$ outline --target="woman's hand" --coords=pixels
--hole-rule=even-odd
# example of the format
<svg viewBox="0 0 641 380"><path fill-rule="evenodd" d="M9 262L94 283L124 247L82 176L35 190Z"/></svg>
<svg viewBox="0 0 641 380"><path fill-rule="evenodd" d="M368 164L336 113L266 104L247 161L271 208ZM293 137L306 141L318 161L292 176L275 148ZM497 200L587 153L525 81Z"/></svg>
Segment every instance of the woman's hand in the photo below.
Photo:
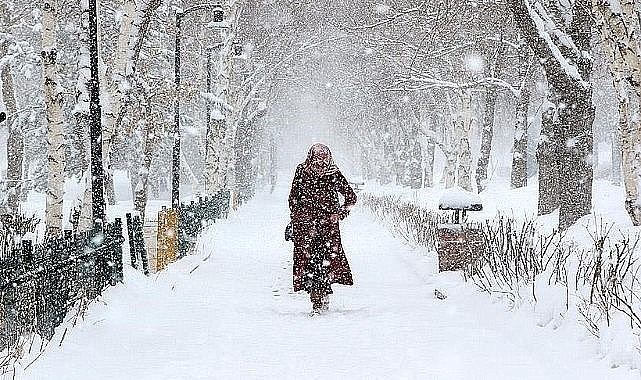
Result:
<svg viewBox="0 0 641 380"><path fill-rule="evenodd" d="M339 219L339 215L337 214L331 214L329 217L330 222L333 223L337 223Z"/></svg>

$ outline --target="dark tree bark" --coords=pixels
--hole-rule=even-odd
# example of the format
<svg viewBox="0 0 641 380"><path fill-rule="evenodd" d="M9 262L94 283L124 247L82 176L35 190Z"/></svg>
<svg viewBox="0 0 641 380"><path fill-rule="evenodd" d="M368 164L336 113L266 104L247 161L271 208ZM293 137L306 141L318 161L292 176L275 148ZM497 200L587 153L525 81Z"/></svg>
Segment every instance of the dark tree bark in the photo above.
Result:
<svg viewBox="0 0 641 380"><path fill-rule="evenodd" d="M555 115L555 107L550 103L548 108L542 113L541 131L536 153L539 170L538 169L539 185L538 215L544 215L552 212L559 207L559 202L558 183L559 179L558 140L557 136L559 127Z"/></svg>
<svg viewBox="0 0 641 380"><path fill-rule="evenodd" d="M17 108L13 83L9 65L4 65L0 75L2 83L2 94L7 112L6 124L8 128L7 147L6 152L7 166L6 187L7 195L6 204L8 213L17 214L19 207L19 201L22 190L23 162L24 154L24 138L20 126L20 121L17 116ZM5 56L8 48L8 42L4 41L0 46L0 56Z"/></svg>
<svg viewBox="0 0 641 380"><path fill-rule="evenodd" d="M555 96L551 99L558 111L559 133L555 136L558 147L560 168L558 185L559 201L559 228L565 229L591 211L593 170L591 160L593 144L592 139L592 125L594 118L594 107L591 100L592 90L589 80L592 67L592 61L589 54L591 33L593 22L591 15L591 2L587 0L578 0L574 2L572 10L572 21L565 32L572 41L577 50L573 51L558 41L556 55L548 43L539 33L530 10L524 0L509 0L508 2L514 14L515 22L545 70L548 82ZM564 26L560 23L556 27L561 28ZM576 69L574 75L569 72ZM559 58L559 51L563 56ZM551 35L551 39L557 38Z"/></svg>
<svg viewBox="0 0 641 380"><path fill-rule="evenodd" d="M485 96L485 108L483 118L483 124L480 153L476 170L476 178L477 190L479 193L484 190L487 178L487 170L489 162L493 136L493 127L497 94L496 87L492 86L487 88Z"/></svg>
<svg viewBox="0 0 641 380"><path fill-rule="evenodd" d="M95 0L89 0L89 25L90 47L90 64L91 70L90 93L90 108L91 126L90 130L91 172L92 202L92 217L94 221L98 220L103 221L105 217L104 184L104 174L102 162L102 134L101 111L99 92L98 65L98 31L97 6Z"/></svg>
<svg viewBox="0 0 641 380"><path fill-rule="evenodd" d="M529 54L529 50L526 45L521 54L524 59L521 64L522 71L522 75L520 96L517 103L515 132L513 146L513 158L511 176L511 188L520 188L527 185L527 152L528 130L528 112L531 93L531 86L533 71L533 65Z"/></svg>
<svg viewBox="0 0 641 380"><path fill-rule="evenodd" d="M498 92L496 86L488 86L485 95L485 107L482 124L482 132L480 154L477 162L476 173L476 178L477 190L479 193L484 190L487 178L487 170L489 163L490 156L493 137L493 131L496 102ZM498 43L493 61L493 65L488 67L488 71L487 76L497 78L501 72L501 66L504 49L502 38Z"/></svg>

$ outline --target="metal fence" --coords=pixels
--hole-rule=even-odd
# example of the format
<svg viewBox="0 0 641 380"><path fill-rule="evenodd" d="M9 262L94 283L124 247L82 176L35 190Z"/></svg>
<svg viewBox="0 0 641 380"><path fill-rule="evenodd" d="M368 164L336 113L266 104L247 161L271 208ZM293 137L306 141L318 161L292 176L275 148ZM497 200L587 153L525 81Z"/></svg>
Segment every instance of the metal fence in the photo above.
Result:
<svg viewBox="0 0 641 380"><path fill-rule="evenodd" d="M177 259L181 258L193 251L199 234L205 226L221 218L226 218L229 212L230 204L230 191L221 191L211 197L199 197L198 201L193 201L188 204L181 204L178 210L163 207L158 213L157 224L155 231L147 231L150 238L144 239L145 231L139 217L127 213L127 225L129 240L131 263L134 268L139 268L138 262L142 262L142 268L145 274L161 271ZM155 235L156 242L149 241Z"/></svg>
<svg viewBox="0 0 641 380"><path fill-rule="evenodd" d="M190 204L181 204L179 209L178 228L178 258L183 257L194 249L198 235L209 222L215 222L216 219L227 217L229 211L230 199L230 191L221 191L211 197L200 198L197 202L192 201Z"/></svg>
<svg viewBox="0 0 641 380"><path fill-rule="evenodd" d="M78 300L95 298L108 286L123 281L122 247L123 239L121 220L116 218L115 222L102 225L98 224L90 231L78 234L66 231L62 237L46 240L43 244L35 245L30 240L23 240L20 247L14 249L0 261L0 349L4 350L19 345L20 337L33 332L47 341L53 337L55 328L61 324L66 314Z"/></svg>

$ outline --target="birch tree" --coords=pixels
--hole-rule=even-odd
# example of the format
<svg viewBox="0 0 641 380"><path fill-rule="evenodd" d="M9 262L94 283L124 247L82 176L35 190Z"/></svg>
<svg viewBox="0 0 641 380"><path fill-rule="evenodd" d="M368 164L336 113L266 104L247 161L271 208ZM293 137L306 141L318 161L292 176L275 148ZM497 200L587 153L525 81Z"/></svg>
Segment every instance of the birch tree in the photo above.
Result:
<svg viewBox="0 0 641 380"><path fill-rule="evenodd" d="M634 91L638 102L641 97L641 51L639 47L639 23L634 1L627 0L618 2L594 0L593 4L599 32L604 42L605 51L609 58L609 67L618 98L619 120L619 128L621 136L621 145L624 188L626 193L625 208L635 226L641 225L641 206L639 202L639 185L641 162L641 122L638 117L631 117L632 113L630 97L630 89Z"/></svg>
<svg viewBox="0 0 641 380"><path fill-rule="evenodd" d="M43 2L42 25L42 59L44 86L44 92L46 107L47 123L48 159L47 194L46 201L46 213L45 218L47 234L53 236L62 233L62 216L64 173L64 138L62 105L63 101L62 92L57 74L56 60L57 52L57 43L56 36L58 4L58 0L52 0Z"/></svg>
<svg viewBox="0 0 641 380"><path fill-rule="evenodd" d="M115 195L113 185L113 165L110 154L116 129L116 123L122 110L124 99L129 86L126 80L127 61L131 56L130 51L130 41L132 33L132 27L136 13L136 4L135 0L124 0L122 7L122 14L120 20L120 25L116 47L114 52L113 65L110 67L111 77L105 78L106 91L109 100L103 106L103 128L102 135L103 145L102 149L106 198L109 204L115 204Z"/></svg>
<svg viewBox="0 0 641 380"><path fill-rule="evenodd" d="M73 112L75 120L73 141L77 152L77 169L80 173L80 192L72 207L72 223L76 226L78 232L89 231L93 226L91 173L90 169L91 159L89 152L89 138L88 133L91 121L90 112L90 104L89 82L91 78L90 61L89 18L89 0L79 0L80 18L80 26L78 30L78 65L77 80L75 88L75 105Z"/></svg>
<svg viewBox="0 0 641 380"><path fill-rule="evenodd" d="M478 192L483 191L486 185L487 177L487 171L489 163L493 137L496 102L499 89L494 85L488 85L485 91L485 107L482 120L482 133L480 151L476 169L476 183ZM505 59L503 55L505 50L503 39L503 34L501 34L498 42L489 58L489 63L486 67L486 77L491 78L500 78L503 64Z"/></svg>
<svg viewBox="0 0 641 380"><path fill-rule="evenodd" d="M463 92L461 98L461 111L457 119L457 128L460 138L459 143L458 172L457 177L459 186L468 191L472 191L471 168L471 152L469 140L469 136L472 122L472 96L469 90Z"/></svg>
<svg viewBox="0 0 641 380"><path fill-rule="evenodd" d="M17 104L16 100L13 76L11 70L12 59L8 53L12 41L10 33L5 33L0 44L0 57L4 57L0 65L0 79L2 83L2 97L6 109L7 117L6 123L8 130L6 156L7 168L6 185L7 199L6 198L7 213L18 213L19 197L22 191L24 146L24 139L17 113ZM0 5L0 15L2 15L2 25L8 29L12 22L6 2Z"/></svg>

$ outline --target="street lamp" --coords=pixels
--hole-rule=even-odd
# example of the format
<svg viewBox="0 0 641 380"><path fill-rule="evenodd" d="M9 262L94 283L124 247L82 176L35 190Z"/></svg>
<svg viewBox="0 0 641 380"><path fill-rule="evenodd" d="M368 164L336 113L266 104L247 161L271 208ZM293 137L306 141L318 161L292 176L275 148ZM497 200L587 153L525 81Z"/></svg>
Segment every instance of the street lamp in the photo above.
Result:
<svg viewBox="0 0 641 380"><path fill-rule="evenodd" d="M176 28L175 51L175 82L176 94L174 112L174 143L172 153L172 207L176 209L180 206L179 191L180 161L180 67L180 52L181 30L181 22L183 17L191 13L201 10L212 10L212 22L218 23L223 21L224 11L221 3L204 4L196 5L176 13Z"/></svg>
<svg viewBox="0 0 641 380"><path fill-rule="evenodd" d="M103 182L102 143L101 110L99 95L98 62L98 44L97 9L96 0L89 0L89 6L90 64L91 80L89 81L90 103L90 117L91 121L90 126L91 179L92 193L92 218L94 222L99 221L104 221L105 217L105 206Z"/></svg>

